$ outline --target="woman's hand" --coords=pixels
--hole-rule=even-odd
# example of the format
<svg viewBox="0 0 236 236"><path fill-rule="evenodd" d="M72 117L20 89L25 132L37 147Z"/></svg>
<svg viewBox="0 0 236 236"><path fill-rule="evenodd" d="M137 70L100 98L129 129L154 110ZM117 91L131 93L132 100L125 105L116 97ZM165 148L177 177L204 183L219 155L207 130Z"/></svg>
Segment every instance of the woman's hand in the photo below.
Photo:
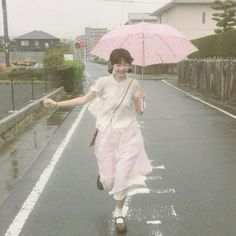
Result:
<svg viewBox="0 0 236 236"><path fill-rule="evenodd" d="M139 99L145 97L145 93L144 88L140 88L135 94L134 97L135 99Z"/></svg>
<svg viewBox="0 0 236 236"><path fill-rule="evenodd" d="M143 107L145 94L144 88L140 88L139 91L138 89L134 96L134 100L136 111L138 114L142 115L144 111L144 107Z"/></svg>
<svg viewBox="0 0 236 236"><path fill-rule="evenodd" d="M46 97L44 97L43 101L43 105L46 107L50 108L54 108L57 107L57 102L53 101L53 100Z"/></svg>

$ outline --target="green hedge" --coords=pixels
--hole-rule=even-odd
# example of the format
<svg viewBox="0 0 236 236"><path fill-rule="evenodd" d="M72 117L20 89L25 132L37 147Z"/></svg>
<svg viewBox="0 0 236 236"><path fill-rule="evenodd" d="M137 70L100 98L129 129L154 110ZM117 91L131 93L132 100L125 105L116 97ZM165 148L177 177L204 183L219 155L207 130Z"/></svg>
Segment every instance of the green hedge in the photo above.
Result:
<svg viewBox="0 0 236 236"><path fill-rule="evenodd" d="M84 68L84 66L81 61L67 61L64 63L64 67L57 69L57 73L59 80L61 84L67 92L72 92L76 93L80 91L82 91L82 79Z"/></svg>
<svg viewBox="0 0 236 236"><path fill-rule="evenodd" d="M44 75L44 71L41 69L20 69L22 70L18 69L20 70L13 70L10 72L6 73L8 79L9 78L13 78L15 81L15 79L22 80L28 80L33 78L38 79L38 80L43 79Z"/></svg>
<svg viewBox="0 0 236 236"><path fill-rule="evenodd" d="M200 51L194 53L189 56L189 58L202 58L213 57L232 58L230 57L236 58L236 29L232 30L226 32L214 35L207 36L199 39L192 40L192 42L199 50Z"/></svg>

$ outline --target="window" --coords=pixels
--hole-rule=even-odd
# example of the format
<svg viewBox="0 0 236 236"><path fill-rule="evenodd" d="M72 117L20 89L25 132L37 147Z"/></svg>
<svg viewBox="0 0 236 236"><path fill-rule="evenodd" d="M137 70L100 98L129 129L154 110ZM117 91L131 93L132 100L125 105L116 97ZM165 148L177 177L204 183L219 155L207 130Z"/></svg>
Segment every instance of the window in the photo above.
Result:
<svg viewBox="0 0 236 236"><path fill-rule="evenodd" d="M39 45L39 40L35 40L35 46L38 47Z"/></svg>
<svg viewBox="0 0 236 236"><path fill-rule="evenodd" d="M202 12L202 24L205 24L206 22L206 12Z"/></svg>
<svg viewBox="0 0 236 236"><path fill-rule="evenodd" d="M21 46L29 46L29 41L27 40L22 40L21 42Z"/></svg>
<svg viewBox="0 0 236 236"><path fill-rule="evenodd" d="M47 41L45 44L45 48L49 48L49 43Z"/></svg>

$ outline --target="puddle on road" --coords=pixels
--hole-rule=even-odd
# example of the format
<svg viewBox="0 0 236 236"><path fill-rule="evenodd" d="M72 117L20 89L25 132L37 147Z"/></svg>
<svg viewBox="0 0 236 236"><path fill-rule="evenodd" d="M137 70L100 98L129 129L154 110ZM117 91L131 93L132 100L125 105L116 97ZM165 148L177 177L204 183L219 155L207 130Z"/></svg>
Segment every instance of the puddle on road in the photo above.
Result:
<svg viewBox="0 0 236 236"><path fill-rule="evenodd" d="M49 140L56 130L59 127L69 114L72 108L61 108L57 110L47 118L44 117L37 121L30 127L12 141L5 147L1 150L0 161L0 205L8 195L14 188L20 179L29 168L42 150L47 144Z"/></svg>

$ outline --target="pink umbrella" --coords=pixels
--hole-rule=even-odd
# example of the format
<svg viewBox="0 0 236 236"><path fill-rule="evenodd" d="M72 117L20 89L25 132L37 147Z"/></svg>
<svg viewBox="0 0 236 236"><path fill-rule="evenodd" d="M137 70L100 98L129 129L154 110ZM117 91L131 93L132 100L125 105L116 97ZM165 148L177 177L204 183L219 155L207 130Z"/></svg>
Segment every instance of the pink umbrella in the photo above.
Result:
<svg viewBox="0 0 236 236"><path fill-rule="evenodd" d="M133 65L146 66L155 64L172 63L176 63L184 58L188 55L198 50L196 47L179 32L173 28L168 25L162 24L141 22L141 23L129 25L124 25L112 30L103 36L97 43L90 53L108 61L111 51L116 48L123 48L128 50L131 54L134 59Z"/></svg>

